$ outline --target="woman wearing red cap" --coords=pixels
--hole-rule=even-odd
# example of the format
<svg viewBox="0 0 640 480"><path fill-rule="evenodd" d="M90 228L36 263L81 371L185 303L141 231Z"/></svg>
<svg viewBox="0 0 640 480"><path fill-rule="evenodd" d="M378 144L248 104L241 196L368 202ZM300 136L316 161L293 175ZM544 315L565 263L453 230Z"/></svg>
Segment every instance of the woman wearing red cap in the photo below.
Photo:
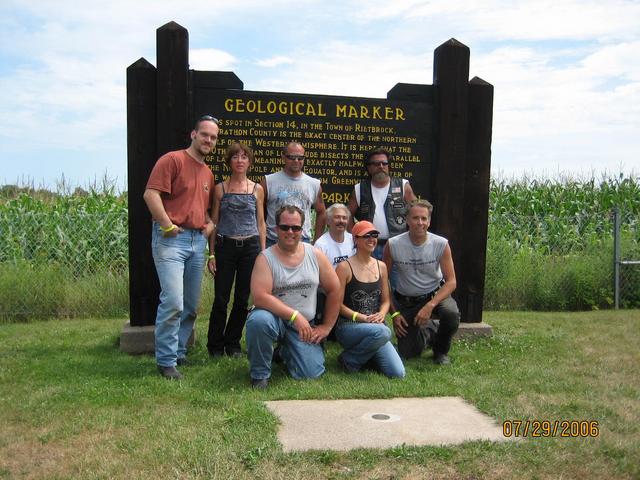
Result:
<svg viewBox="0 0 640 480"><path fill-rule="evenodd" d="M371 256L376 247L379 233L369 221L360 221L353 227L352 232L356 254L338 265L336 271L344 292L344 298L336 328L336 338L345 350L338 357L339 363L346 372L355 372L365 368L371 368L393 378L401 378L405 376L405 370L401 359L391 343L391 331L385 324L385 318L390 306L390 298L386 265Z"/></svg>

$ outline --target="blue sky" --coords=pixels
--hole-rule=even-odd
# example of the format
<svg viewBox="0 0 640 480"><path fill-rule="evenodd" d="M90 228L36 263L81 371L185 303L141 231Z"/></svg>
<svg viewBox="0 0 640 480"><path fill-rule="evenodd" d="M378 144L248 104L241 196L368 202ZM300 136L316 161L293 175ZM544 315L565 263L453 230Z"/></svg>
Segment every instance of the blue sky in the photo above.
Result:
<svg viewBox="0 0 640 480"><path fill-rule="evenodd" d="M492 161L492 175L506 177L535 176L548 177L640 173L640 1L462 1L376 0L314 1L246 0L185 2L176 0L102 1L1 1L0 10L0 183L29 182L53 187L63 176L72 184L84 185L106 174L122 186L126 184L126 68L142 56L155 65L155 30L172 19L189 30L191 69L235 71L248 90L282 91L383 98L397 82L432 84L433 49L453 36L471 49L471 77L478 76L495 86Z"/></svg>

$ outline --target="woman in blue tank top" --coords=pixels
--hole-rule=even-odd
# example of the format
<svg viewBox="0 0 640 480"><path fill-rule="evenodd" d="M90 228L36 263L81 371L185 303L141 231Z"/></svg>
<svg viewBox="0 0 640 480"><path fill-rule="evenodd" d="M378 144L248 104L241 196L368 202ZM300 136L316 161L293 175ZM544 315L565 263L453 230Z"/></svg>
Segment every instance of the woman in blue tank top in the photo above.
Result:
<svg viewBox="0 0 640 480"><path fill-rule="evenodd" d="M365 368L374 369L392 378L401 378L405 376L405 370L401 359L391 343L391 331L385 324L385 318L390 306L390 299L387 270L384 263L372 257L379 233L369 221L360 221L353 227L352 232L356 254L338 265L336 270L344 295L335 332L338 341L344 349L337 359L345 372L355 372Z"/></svg>
<svg viewBox="0 0 640 480"><path fill-rule="evenodd" d="M207 347L211 356L219 357L225 354L234 357L242 356L240 341L246 320L251 274L256 257L265 247L266 230L263 210L264 192L261 186L248 178L247 174L254 160L253 153L249 146L234 141L227 149L224 159L232 174L225 180L215 186L211 215L215 228L209 239L209 252L208 269L215 279L215 296L210 316ZM233 306L227 322L227 308L234 279L235 283Z"/></svg>

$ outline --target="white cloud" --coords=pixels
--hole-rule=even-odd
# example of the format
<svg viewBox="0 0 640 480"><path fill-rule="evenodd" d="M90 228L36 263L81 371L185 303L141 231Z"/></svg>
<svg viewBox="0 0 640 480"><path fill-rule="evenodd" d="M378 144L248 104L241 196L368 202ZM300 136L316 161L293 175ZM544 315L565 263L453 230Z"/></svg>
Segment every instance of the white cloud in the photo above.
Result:
<svg viewBox="0 0 640 480"><path fill-rule="evenodd" d="M431 52L415 56L379 47L374 49L368 44L355 44L339 41L331 41L316 49L297 49L293 57L305 60L296 63L288 68L286 76L272 76L258 82L258 89L333 95L348 95L368 97L386 97L387 92L398 82L411 83L428 83L431 73Z"/></svg>
<svg viewBox="0 0 640 480"><path fill-rule="evenodd" d="M221 50L207 48L209 49L191 49L189 52L189 65L191 69L198 70L225 71L233 69L237 62L237 59L232 55Z"/></svg>
<svg viewBox="0 0 640 480"><path fill-rule="evenodd" d="M282 65L291 64L295 62L289 57L280 55L257 61L256 64L261 67L270 68L276 67Z"/></svg>
<svg viewBox="0 0 640 480"><path fill-rule="evenodd" d="M359 18L366 21L380 21L392 19L399 19L421 21L423 29L439 28L442 24L454 32L463 30L468 39L488 38L503 40L537 40L546 41L562 39L629 38L637 36L637 30L640 23L640 3L627 0L611 0L604 2L597 0L539 0L534 2L529 0L470 0L443 2L419 0L398 0L391 2L384 0L363 0L356 2L360 7L356 12Z"/></svg>

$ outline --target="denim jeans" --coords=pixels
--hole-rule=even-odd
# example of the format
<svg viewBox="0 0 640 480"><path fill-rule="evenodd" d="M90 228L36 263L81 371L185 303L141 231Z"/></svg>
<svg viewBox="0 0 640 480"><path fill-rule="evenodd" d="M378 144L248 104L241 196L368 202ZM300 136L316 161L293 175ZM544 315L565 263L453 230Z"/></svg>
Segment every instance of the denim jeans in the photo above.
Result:
<svg viewBox="0 0 640 480"><path fill-rule="evenodd" d="M291 376L295 379L317 378L325 372L324 361L324 354L321 345L303 342L290 322L283 320L264 309L254 309L249 313L246 324L246 338L248 357L250 365L250 375L252 379L268 379L271 375L271 366L275 341L281 345L280 354Z"/></svg>
<svg viewBox="0 0 640 480"><path fill-rule="evenodd" d="M337 339L344 349L342 359L348 370L358 371L364 368L371 367L389 377L402 379L405 375L405 369L401 359L391 342L391 331L386 325L382 324L341 321L336 328L336 335Z"/></svg>
<svg viewBox="0 0 640 480"><path fill-rule="evenodd" d="M240 342L247 316L247 307L250 291L250 280L255 260L260 251L259 236L252 237L242 240L235 240L231 238L218 236L215 245L216 264L215 287L215 296L209 321L207 349L211 354L225 352L230 353L241 350ZM227 323L227 307L229 302L231 289L234 283L235 276L235 282L233 306Z"/></svg>
<svg viewBox="0 0 640 480"><path fill-rule="evenodd" d="M399 307L400 312L408 324L407 333L404 337L398 337L398 350L403 359L410 358L419 356L430 342L430 334L427 324L421 327L415 325L414 320L417 313L426 303L426 301L410 307L406 307L400 304L397 301L393 303ZM439 323L436 335L432 341L432 347L434 355L441 354L447 354L450 349L453 336L458 329L460 321L460 314L455 300L450 296L441 301L432 311L439 319Z"/></svg>
<svg viewBox="0 0 640 480"><path fill-rule="evenodd" d="M197 229L186 229L175 237L163 237L159 225L154 221L152 229L152 252L161 290L155 325L155 347L157 364L161 366L175 366L177 359L186 357L186 344L193 330L199 299L205 259L206 237Z"/></svg>

